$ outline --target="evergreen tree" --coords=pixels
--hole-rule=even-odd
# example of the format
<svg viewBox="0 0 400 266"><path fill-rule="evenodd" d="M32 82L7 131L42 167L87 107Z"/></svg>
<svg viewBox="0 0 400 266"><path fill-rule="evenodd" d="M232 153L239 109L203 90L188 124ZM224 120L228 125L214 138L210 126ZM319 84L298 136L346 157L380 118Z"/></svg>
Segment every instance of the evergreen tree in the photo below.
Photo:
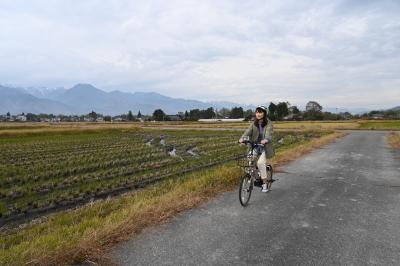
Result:
<svg viewBox="0 0 400 266"><path fill-rule="evenodd" d="M287 116L289 112L288 111L288 107L287 102L282 102L278 103L278 104L276 108L277 118L277 119L281 120L283 117Z"/></svg>
<svg viewBox="0 0 400 266"><path fill-rule="evenodd" d="M133 121L134 118L131 110L130 109L127 115L127 120L129 121Z"/></svg>
<svg viewBox="0 0 400 266"><path fill-rule="evenodd" d="M269 112L269 118L272 120L276 120L277 106L272 102L271 102L268 108Z"/></svg>
<svg viewBox="0 0 400 266"><path fill-rule="evenodd" d="M215 115L215 113L212 107L207 108L209 109L203 110L201 112L201 117L199 118L206 119L210 119L214 117Z"/></svg>
<svg viewBox="0 0 400 266"><path fill-rule="evenodd" d="M97 119L97 113L92 110L92 112L87 115L94 121ZM51 113L50 115L52 119L54 117Z"/></svg>
<svg viewBox="0 0 400 266"><path fill-rule="evenodd" d="M248 121L252 119L253 115L253 110L251 109L249 109L244 112L244 117L246 121Z"/></svg>
<svg viewBox="0 0 400 266"><path fill-rule="evenodd" d="M189 119L193 121L196 121L200 119L200 110L198 109L192 109L191 111L190 109L189 115Z"/></svg>
<svg viewBox="0 0 400 266"><path fill-rule="evenodd" d="M162 121L166 120L166 115L162 109L156 109L153 113L153 119L157 121Z"/></svg>
<svg viewBox="0 0 400 266"><path fill-rule="evenodd" d="M236 107L232 108L230 116L230 118L235 118L233 119L239 118L243 118L244 114L243 113L243 108L241 107Z"/></svg>

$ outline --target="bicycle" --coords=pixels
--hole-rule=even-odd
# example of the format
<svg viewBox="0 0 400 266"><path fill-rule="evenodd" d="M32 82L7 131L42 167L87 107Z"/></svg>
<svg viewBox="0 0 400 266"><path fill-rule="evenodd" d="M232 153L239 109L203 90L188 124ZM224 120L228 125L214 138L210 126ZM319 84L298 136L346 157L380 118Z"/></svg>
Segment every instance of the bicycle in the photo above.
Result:
<svg viewBox="0 0 400 266"><path fill-rule="evenodd" d="M244 157L238 158L237 163L242 169L243 173L240 178L239 195L239 199L240 203L243 207L247 206L251 196L252 191L254 186L262 187L263 182L259 171L257 166L256 161L257 156L253 156L254 154L254 150L259 147L264 147L264 145L260 143L253 142L251 141L245 140L241 143L249 144L251 149L249 153ZM267 180L271 180L267 182L267 188L270 189L272 184L276 180L272 179L273 174L273 170L272 165L268 164L267 166Z"/></svg>

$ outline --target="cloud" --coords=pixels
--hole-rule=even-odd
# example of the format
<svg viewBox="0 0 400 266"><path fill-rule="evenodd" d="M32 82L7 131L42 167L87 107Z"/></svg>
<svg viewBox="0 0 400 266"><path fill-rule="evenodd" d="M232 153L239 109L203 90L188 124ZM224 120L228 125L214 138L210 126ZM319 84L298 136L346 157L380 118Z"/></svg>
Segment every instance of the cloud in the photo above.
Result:
<svg viewBox="0 0 400 266"><path fill-rule="evenodd" d="M272 101L287 101L302 105L310 99L315 99L325 106L339 106L348 107L354 105L376 108L398 105L400 101L399 85L400 61L400 6L397 1L198 1L68 1L13 1L0 3L0 82L25 86L70 86L79 82L89 82L101 88L131 91L155 91L176 97L206 100L225 100L256 104ZM379 97L375 96L378 89Z"/></svg>

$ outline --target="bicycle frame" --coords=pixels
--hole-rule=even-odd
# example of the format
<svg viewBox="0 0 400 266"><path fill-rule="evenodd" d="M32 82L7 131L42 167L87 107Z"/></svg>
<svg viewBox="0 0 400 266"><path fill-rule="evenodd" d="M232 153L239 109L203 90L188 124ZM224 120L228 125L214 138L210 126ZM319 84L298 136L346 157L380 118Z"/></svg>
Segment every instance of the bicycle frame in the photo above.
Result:
<svg viewBox="0 0 400 266"><path fill-rule="evenodd" d="M238 161L238 165L242 168L244 172L250 174L255 177L255 173L259 173L256 163L257 156L254 156L254 150L258 147L264 147L264 145L259 143L249 141L245 141L242 143L246 144L250 144L250 148L251 148L250 152L246 154L245 159L241 158L242 160L239 159Z"/></svg>

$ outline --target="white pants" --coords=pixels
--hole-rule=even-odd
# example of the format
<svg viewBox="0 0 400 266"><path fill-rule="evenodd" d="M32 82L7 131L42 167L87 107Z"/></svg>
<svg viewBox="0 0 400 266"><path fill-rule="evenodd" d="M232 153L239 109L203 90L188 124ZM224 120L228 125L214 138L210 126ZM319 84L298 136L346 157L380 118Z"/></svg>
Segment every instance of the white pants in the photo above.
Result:
<svg viewBox="0 0 400 266"><path fill-rule="evenodd" d="M257 166L260 172L261 178L264 180L268 179L267 178L267 170L266 168L267 164L267 160L265 155L265 151L263 151L259 157L257 161ZM256 158L258 154L257 153L257 149L254 149L253 152L253 159L255 159ZM248 153L251 154L251 151Z"/></svg>

